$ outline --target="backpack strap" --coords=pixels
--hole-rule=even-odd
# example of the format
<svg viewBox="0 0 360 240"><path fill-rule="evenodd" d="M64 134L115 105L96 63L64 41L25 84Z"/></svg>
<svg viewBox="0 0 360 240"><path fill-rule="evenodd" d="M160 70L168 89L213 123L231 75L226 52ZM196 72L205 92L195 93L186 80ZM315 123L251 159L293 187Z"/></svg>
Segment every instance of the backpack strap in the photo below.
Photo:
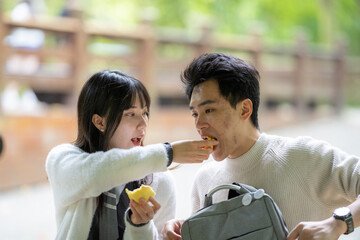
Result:
<svg viewBox="0 0 360 240"><path fill-rule="evenodd" d="M231 189L235 191L236 193L236 191L240 192L241 187L236 185L230 184L223 184L225 185L221 185L214 188L205 195L204 207L208 207L208 206L212 205L212 195L220 190L227 189Z"/></svg>
<svg viewBox="0 0 360 240"><path fill-rule="evenodd" d="M246 193L256 192L257 190L257 189L253 187L248 185L235 182L231 183L236 186L240 186L241 187L240 191L237 191L230 189L228 195L228 199L230 199Z"/></svg>

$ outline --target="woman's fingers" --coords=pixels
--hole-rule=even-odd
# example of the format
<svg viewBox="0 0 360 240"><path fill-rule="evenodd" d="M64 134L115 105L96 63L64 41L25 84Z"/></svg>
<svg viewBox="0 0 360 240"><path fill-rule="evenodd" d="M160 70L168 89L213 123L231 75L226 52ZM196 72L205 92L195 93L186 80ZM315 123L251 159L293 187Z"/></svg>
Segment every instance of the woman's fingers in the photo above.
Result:
<svg viewBox="0 0 360 240"><path fill-rule="evenodd" d="M210 147L218 144L218 141L214 140L189 140L187 141L179 141L172 143L173 151L173 160L174 162L183 163L198 163L203 161L207 159L212 152L214 150Z"/></svg>
<svg viewBox="0 0 360 240"><path fill-rule="evenodd" d="M205 147L209 147L217 145L219 142L216 140L197 140L196 142L195 140L195 145L197 145L197 147L201 148Z"/></svg>
<svg viewBox="0 0 360 240"><path fill-rule="evenodd" d="M132 200L130 200L130 205L129 203L132 213L130 217L132 223L137 224L141 224L141 215L138 211L138 207L139 208L136 202Z"/></svg>
<svg viewBox="0 0 360 240"><path fill-rule="evenodd" d="M161 207L160 203L157 201L152 197L150 197L149 200L152 204L153 205L152 208L155 214L156 214L156 213Z"/></svg>
<svg viewBox="0 0 360 240"><path fill-rule="evenodd" d="M135 224L140 224L149 222L160 208L161 207L159 203L152 197L149 197L149 202L145 201L142 197L140 200L140 204L132 200L130 202L130 207L133 213L131 216L131 221Z"/></svg>

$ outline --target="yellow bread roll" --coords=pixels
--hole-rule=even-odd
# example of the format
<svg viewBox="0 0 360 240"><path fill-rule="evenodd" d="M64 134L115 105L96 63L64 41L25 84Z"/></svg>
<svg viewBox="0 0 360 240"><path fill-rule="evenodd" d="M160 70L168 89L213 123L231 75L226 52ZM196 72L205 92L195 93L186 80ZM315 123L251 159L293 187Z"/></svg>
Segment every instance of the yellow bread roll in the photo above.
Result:
<svg viewBox="0 0 360 240"><path fill-rule="evenodd" d="M143 198L146 200L144 201L148 201L150 197L154 197L155 195L155 193L151 187L146 185L141 185L141 187L136 189L132 191L131 191L126 188L125 190L130 200L132 199L133 200L138 203L140 203L140 199Z"/></svg>
<svg viewBox="0 0 360 240"><path fill-rule="evenodd" d="M204 149L209 149L209 148L213 149L213 146L205 146ZM215 139L207 136L206 139L207 140L215 140Z"/></svg>

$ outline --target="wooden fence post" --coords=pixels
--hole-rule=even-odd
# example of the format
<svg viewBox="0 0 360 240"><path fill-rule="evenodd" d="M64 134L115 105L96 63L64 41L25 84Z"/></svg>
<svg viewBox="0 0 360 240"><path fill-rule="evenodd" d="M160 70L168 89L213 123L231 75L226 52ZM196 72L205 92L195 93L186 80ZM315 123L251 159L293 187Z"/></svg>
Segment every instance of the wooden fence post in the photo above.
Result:
<svg viewBox="0 0 360 240"><path fill-rule="evenodd" d="M0 93L1 93L4 87L5 78L4 76L5 60L5 56L4 51L5 53L5 47L3 41L6 36L6 27L4 23L4 16L3 11L4 11L3 7L3 3L4 2L0 1ZM1 111L1 104L0 106L0 113Z"/></svg>
<svg viewBox="0 0 360 240"><path fill-rule="evenodd" d="M262 35L260 32L256 31L255 30L252 34L252 48L251 52L253 64L256 69L257 69L260 73L262 69L261 62L261 55L263 51Z"/></svg>
<svg viewBox="0 0 360 240"><path fill-rule="evenodd" d="M157 111L158 101L158 94L156 84L154 78L154 73L156 58L156 42L153 30L153 19L149 19L145 18L147 19L143 19L142 32L145 37L141 41L138 53L139 75L139 80L143 82L149 93L152 103L151 111L153 112Z"/></svg>
<svg viewBox="0 0 360 240"><path fill-rule="evenodd" d="M259 109L266 110L267 97L266 92L262 87L262 82L261 80L262 74L261 55L263 54L263 50L262 35L259 31L254 31L252 34L252 50L250 51L252 58L252 63L254 67L258 70L260 77L260 100Z"/></svg>
<svg viewBox="0 0 360 240"><path fill-rule="evenodd" d="M306 100L304 94L305 87L306 59L307 51L306 44L307 46L306 41L307 41L306 36L304 32L299 32L298 36L297 37L297 45L295 51L295 55L294 78L294 102L296 110L299 115L300 116L304 116L304 113L306 109Z"/></svg>
<svg viewBox="0 0 360 240"><path fill-rule="evenodd" d="M337 47L335 51L334 62L334 75L333 73L334 79L334 90L333 94L334 102L333 104L335 109L335 113L337 114L341 113L342 110L344 105L344 100L345 72L345 58L346 48L345 43L343 39L340 39L338 42Z"/></svg>
<svg viewBox="0 0 360 240"><path fill-rule="evenodd" d="M205 53L208 53L211 49L212 41L213 27L209 25L205 25L201 28L202 34L200 38L198 44L196 44L196 48L195 53L196 51L196 56L199 56Z"/></svg>
<svg viewBox="0 0 360 240"><path fill-rule="evenodd" d="M74 60L74 67L75 65L74 72L74 78L76 82L74 83L75 89L73 93L74 96L75 94L75 99L77 99L77 95L80 91L85 80L87 71L86 65L87 67L87 35L85 32L85 28L83 19L82 14L78 13L80 14L76 16L77 22L77 30L74 36L74 50L76 53L76 57Z"/></svg>
<svg viewBox="0 0 360 240"><path fill-rule="evenodd" d="M0 1L0 96L5 87L5 47L4 40L6 36L6 27L4 21L4 8L3 3L4 2ZM0 117L2 114L2 108L0 103Z"/></svg>

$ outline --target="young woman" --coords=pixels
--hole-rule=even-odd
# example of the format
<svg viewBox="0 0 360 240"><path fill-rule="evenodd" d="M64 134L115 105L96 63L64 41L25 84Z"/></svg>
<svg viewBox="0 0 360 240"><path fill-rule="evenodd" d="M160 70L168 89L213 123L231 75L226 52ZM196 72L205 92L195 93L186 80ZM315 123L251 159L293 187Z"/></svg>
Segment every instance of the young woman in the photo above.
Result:
<svg viewBox="0 0 360 240"><path fill-rule="evenodd" d="M160 231L164 222L174 217L175 205L174 187L172 179L165 172L172 161L183 163L200 162L207 159L212 150L203 147L207 146L216 145L218 141L182 141L171 143L142 146L148 122L150 103L148 92L140 81L119 71L106 70L95 74L85 83L78 100L78 135L75 143L62 144L54 148L49 152L46 162L46 169L53 192L55 204L57 228L57 239L160 239ZM149 202L142 201L138 204L132 201L128 210L129 200L124 190L126 188L133 190L142 184L149 184L156 193L155 199L151 197Z"/></svg>

